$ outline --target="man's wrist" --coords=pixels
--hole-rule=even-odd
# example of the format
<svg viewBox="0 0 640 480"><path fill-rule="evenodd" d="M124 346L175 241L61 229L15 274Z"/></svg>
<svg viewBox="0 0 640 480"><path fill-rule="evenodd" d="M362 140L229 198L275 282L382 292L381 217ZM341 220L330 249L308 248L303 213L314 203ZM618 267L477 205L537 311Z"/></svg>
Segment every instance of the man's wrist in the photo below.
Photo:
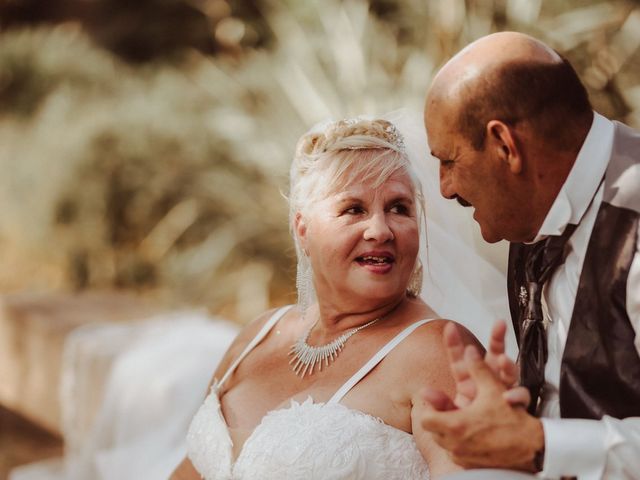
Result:
<svg viewBox="0 0 640 480"><path fill-rule="evenodd" d="M534 467L534 472L537 473L542 471L544 467L544 456L545 452L544 443L542 447L535 452L533 463Z"/></svg>
<svg viewBox="0 0 640 480"><path fill-rule="evenodd" d="M541 420L535 417L530 417L532 421L532 429L531 433L533 456L531 463L531 472L536 473L540 472L544 469L545 449L545 439L544 430Z"/></svg>

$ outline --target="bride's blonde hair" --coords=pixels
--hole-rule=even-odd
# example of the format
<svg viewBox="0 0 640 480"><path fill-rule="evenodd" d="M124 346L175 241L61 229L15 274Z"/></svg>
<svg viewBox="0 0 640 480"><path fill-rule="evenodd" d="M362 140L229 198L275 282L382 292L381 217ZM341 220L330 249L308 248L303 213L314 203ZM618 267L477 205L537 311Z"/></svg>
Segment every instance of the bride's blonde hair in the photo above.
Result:
<svg viewBox="0 0 640 480"><path fill-rule="evenodd" d="M402 136L393 124L386 120L380 119L369 120L356 118L330 123L322 131L312 130L301 137L298 141L290 171L290 189L289 193L290 221L294 220L296 213L306 211L307 206L356 182L372 182L372 187L377 188L396 172L405 171L411 178L417 198L422 199L421 187L406 154Z"/></svg>
<svg viewBox="0 0 640 480"><path fill-rule="evenodd" d="M320 128L314 128L299 139L290 171L289 210L290 229L294 240L298 261L297 283L300 308L304 309L312 301L314 294L311 282L311 267L305 252L301 249L295 229L295 218L298 213L304 214L314 203L357 182L368 182L376 189L384 183L396 172L406 172L412 181L419 226L424 223L424 203L421 185L416 175L406 152L402 135L392 123L383 119L372 119L354 118L327 124Z"/></svg>

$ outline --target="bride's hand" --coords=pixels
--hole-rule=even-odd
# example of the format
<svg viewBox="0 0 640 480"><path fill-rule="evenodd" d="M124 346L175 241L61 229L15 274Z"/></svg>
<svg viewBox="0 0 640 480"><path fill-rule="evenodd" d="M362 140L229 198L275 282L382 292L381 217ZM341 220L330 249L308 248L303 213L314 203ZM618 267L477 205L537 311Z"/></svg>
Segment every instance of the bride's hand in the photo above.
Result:
<svg viewBox="0 0 640 480"><path fill-rule="evenodd" d="M484 359L487 364L508 390L504 392L503 396L512 406L520 405L526 408L530 401L529 391L525 388L515 386L518 380L518 366L505 354L505 339L507 328L506 323L502 320L498 320L492 328L488 351L486 353ZM475 397L477 393L477 388L470 374L464 358L465 345L455 324L452 322L447 324L444 331L445 347L454 379L456 383L456 395L452 403L459 408L468 405Z"/></svg>

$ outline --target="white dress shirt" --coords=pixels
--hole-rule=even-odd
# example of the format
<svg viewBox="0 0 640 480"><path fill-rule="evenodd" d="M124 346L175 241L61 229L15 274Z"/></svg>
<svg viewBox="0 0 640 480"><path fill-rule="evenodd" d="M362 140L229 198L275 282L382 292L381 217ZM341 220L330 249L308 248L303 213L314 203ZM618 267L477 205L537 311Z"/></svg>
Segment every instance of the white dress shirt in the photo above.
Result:
<svg viewBox="0 0 640 480"><path fill-rule="evenodd" d="M640 479L640 416L621 420L607 416L601 420L561 419L558 394L561 361L574 306L581 271L588 244L603 195L602 179L608 164L613 144L614 127L612 122L595 112L593 123L571 171L542 225L536 241L550 235L560 235L569 223L579 224L568 242L570 252L564 264L557 269L543 290L543 310L547 326L548 358L545 370L546 383L541 413L545 437L545 455L544 468L540 475L545 478L557 478L563 476L576 476L580 479ZM635 346L640 355L640 237L627 282L627 312L636 335Z"/></svg>

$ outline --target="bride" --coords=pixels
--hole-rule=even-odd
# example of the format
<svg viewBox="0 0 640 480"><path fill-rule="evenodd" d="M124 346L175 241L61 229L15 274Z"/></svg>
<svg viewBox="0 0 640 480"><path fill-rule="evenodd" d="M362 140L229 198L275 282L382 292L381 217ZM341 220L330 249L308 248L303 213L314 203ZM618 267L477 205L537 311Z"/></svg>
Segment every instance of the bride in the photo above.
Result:
<svg viewBox="0 0 640 480"><path fill-rule="evenodd" d="M431 438L414 439L411 410L421 388L428 386L453 394L455 388L443 344L444 321L419 296L422 285L422 266L418 256L424 216L422 188L410 163L402 136L395 125L385 120L352 119L328 124L303 136L298 144L290 175L290 221L298 258L298 304L264 313L238 335L217 369L208 395L192 421L187 438L187 456L171 476L171 480L272 478L347 479L431 478L459 469ZM460 327L467 342L479 344L470 332Z"/></svg>
<svg viewBox="0 0 640 480"><path fill-rule="evenodd" d="M190 457L206 478L302 478L405 478L435 476L452 466L426 438L425 461L416 449L409 414L413 386L439 383L450 390L451 380L440 356L440 320L420 327L387 353L384 348L371 363L369 359L385 342L412 322L437 316L457 319L486 343L491 322L507 315L504 275L485 259L501 255L497 249L478 253L473 220L461 209L439 196L437 161L429 158L421 114L402 110L386 116L403 134L405 144L386 122L353 122L319 127L303 137L292 170L291 212L294 231L299 249L299 303L284 314L256 349L241 355L256 333L269 323L267 313L239 337L215 375L219 382L191 426ZM66 458L18 467L10 475L11 480L138 479L166 479L184 456L187 427L202 400L201 392L236 330L210 319L178 312L166 318L125 324L84 327L73 332L66 344L61 388ZM396 185L406 194L416 211L396 233L393 223L384 223L395 238L374 240L382 233L352 235L367 205L350 205L346 216L321 215L337 193L363 195L362 203ZM320 320L305 341L311 347L333 342L339 331L381 318L348 338L340 355L298 378L288 364L290 345L298 342L315 320ZM368 257L369 266L355 262L352 271L345 271L340 261L347 250L377 242L385 243L384 251L395 255L393 264ZM407 259L415 254L416 228L420 227L419 257L425 266L421 296L431 308L412 296L420 290L419 269ZM200 478L189 460L185 460L172 478ZM403 219L403 205L394 203L385 217ZM427 204L428 229L422 228L422 192ZM114 356L113 365L105 371L105 360ZM317 277L317 303L311 273ZM506 346L512 357L515 351L513 342ZM341 316L336 308L342 306L349 315Z"/></svg>

